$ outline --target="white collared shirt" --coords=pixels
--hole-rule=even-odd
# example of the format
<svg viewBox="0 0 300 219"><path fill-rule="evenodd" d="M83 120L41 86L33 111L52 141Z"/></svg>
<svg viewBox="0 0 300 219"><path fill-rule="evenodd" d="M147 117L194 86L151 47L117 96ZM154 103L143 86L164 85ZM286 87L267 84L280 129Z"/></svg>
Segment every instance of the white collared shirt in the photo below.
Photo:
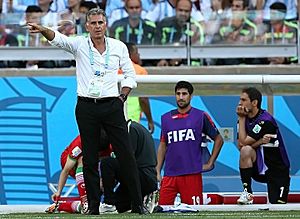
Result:
<svg viewBox="0 0 300 219"><path fill-rule="evenodd" d="M88 97L87 93L90 80L94 77L95 73L93 70L104 72L105 68L105 63L107 59L108 61L107 73L104 76L104 81L103 90L100 98L119 96L118 83L118 71L121 67L124 77L124 78L121 82L121 87L127 87L134 88L137 86L135 72L125 44L118 40L107 37L104 39L107 41L108 45L105 51L101 55L99 52L93 45L90 36L86 37L82 36L72 37L68 37L56 31L55 32L55 38L51 41L49 41L50 44L61 48L74 55L76 62L77 88L77 95L79 96ZM90 47L93 53L94 64L92 68L90 50ZM109 58L106 59L107 50L109 50Z"/></svg>

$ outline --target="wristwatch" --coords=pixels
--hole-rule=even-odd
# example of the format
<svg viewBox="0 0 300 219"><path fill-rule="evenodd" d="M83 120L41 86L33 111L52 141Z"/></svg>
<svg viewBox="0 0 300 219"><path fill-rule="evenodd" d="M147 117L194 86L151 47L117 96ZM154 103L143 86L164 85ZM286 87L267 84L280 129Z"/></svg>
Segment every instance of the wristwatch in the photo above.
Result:
<svg viewBox="0 0 300 219"><path fill-rule="evenodd" d="M127 99L127 95L122 93L118 96L122 98L122 99L124 103Z"/></svg>

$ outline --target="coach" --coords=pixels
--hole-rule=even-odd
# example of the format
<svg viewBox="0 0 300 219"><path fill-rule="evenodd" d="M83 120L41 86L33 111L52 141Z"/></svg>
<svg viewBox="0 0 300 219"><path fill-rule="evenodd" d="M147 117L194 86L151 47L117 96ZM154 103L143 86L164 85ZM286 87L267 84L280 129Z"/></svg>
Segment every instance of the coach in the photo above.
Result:
<svg viewBox="0 0 300 219"><path fill-rule="evenodd" d="M98 8L94 8L87 12L85 27L89 33L88 37L79 36L71 38L45 27L34 23L28 23L29 28L32 33L41 33L51 44L64 49L73 54L76 60L77 90L78 99L76 107L76 118L83 146L83 167L90 214L99 214L100 195L99 178L97 167L98 163L98 146L100 143L100 129L102 124L114 148L115 153L121 168L121 175L124 179L125 184L128 188L131 199L132 212L143 214L141 190L137 167L134 156L131 152L125 118L124 119L123 105L132 88L136 88L135 74L126 46L120 41L105 36L106 30L106 16L104 11ZM123 69L124 78L121 82L121 94L119 94L117 73L119 68Z"/></svg>

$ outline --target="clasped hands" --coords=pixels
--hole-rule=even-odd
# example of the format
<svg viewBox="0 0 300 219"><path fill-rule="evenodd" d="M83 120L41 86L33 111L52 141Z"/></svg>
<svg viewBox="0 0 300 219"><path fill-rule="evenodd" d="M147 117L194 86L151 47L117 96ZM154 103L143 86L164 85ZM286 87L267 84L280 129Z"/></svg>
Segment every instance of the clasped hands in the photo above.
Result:
<svg viewBox="0 0 300 219"><path fill-rule="evenodd" d="M249 112L248 108L247 108L243 106L239 105L240 106L237 106L236 112L239 117L243 117L247 116Z"/></svg>

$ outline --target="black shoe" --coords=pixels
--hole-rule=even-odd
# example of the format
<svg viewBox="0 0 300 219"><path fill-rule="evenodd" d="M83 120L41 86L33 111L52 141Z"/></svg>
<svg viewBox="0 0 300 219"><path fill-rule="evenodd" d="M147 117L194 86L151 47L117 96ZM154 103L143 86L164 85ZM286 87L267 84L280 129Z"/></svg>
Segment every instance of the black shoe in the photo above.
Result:
<svg viewBox="0 0 300 219"><path fill-rule="evenodd" d="M137 213L141 215L147 214L151 213L142 205L137 205L139 206L133 206L132 209L131 213Z"/></svg>
<svg viewBox="0 0 300 219"><path fill-rule="evenodd" d="M87 214L90 215L99 215L99 210L100 202L90 202L88 205L88 210Z"/></svg>
<svg viewBox="0 0 300 219"><path fill-rule="evenodd" d="M158 205L154 207L153 212L154 213L159 213L163 212L163 208L160 206Z"/></svg>
<svg viewBox="0 0 300 219"><path fill-rule="evenodd" d="M87 215L99 215L99 208L97 212L97 210L89 210L84 214Z"/></svg>

